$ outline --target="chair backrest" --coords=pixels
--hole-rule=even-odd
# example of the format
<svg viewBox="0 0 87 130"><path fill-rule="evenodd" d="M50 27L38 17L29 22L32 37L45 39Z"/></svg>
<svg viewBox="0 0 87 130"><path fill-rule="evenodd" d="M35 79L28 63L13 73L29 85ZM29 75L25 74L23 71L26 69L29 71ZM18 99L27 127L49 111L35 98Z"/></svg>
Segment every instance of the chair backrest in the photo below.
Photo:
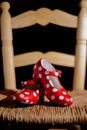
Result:
<svg viewBox="0 0 87 130"><path fill-rule="evenodd" d="M82 0L80 4L81 6L80 11L78 16L75 16L73 15L58 9L53 10L43 7L36 10L37 11L31 10L21 14L14 17L11 17L9 10L10 6L11 5L7 2L2 2L0 6L1 6L2 11L1 16L1 33L2 49L3 65L4 75L5 89L16 89L15 66L16 67L30 65L35 64L39 59L44 57L46 58L52 63L56 65L59 65L71 67L75 67L74 71L73 82L73 86L72 84L73 89L84 89L85 84L86 66L86 50L87 30L87 2L86 0ZM75 55L66 54L59 52L50 51L45 53L38 51L30 52L14 56L13 45L12 40L13 42L13 37L12 30L15 29L22 28L33 25L37 24L37 23L43 26L44 26L50 23L70 28L77 28L76 39L76 48Z"/></svg>

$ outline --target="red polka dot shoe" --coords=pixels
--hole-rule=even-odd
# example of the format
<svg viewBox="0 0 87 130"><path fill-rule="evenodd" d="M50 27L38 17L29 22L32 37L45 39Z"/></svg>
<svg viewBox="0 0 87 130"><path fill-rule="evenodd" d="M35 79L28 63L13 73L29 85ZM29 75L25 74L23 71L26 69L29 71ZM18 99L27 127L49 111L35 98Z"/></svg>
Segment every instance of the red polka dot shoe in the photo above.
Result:
<svg viewBox="0 0 87 130"><path fill-rule="evenodd" d="M36 82L41 82L41 84L42 84L45 91L45 95L49 98L48 99L55 103L60 104L58 105L68 106L72 105L73 101L72 102L72 98L68 92L64 88L61 84L59 80L59 77L61 77L61 72L60 70L56 70L44 57L43 59L41 59L34 65L33 72L33 78L35 81Z"/></svg>
<svg viewBox="0 0 87 130"><path fill-rule="evenodd" d="M39 99L40 94L39 89L40 85L38 84L34 84L36 83L32 80L30 80L22 82L22 85L24 88L18 92L17 92L13 95L12 96L12 100L16 100L22 102L20 103L29 104L37 104Z"/></svg>

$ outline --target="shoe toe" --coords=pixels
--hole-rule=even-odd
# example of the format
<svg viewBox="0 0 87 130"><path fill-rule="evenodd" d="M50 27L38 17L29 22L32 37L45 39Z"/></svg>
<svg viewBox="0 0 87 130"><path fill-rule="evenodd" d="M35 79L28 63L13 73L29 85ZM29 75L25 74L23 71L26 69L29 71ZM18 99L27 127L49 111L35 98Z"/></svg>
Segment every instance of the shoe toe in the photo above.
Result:
<svg viewBox="0 0 87 130"><path fill-rule="evenodd" d="M64 88L59 89L55 88L57 89L53 88L54 89L48 89L50 90L45 92L46 95L49 99L50 100L55 103L59 105L66 106L68 106L72 105L73 101L72 102L72 97L70 95Z"/></svg>

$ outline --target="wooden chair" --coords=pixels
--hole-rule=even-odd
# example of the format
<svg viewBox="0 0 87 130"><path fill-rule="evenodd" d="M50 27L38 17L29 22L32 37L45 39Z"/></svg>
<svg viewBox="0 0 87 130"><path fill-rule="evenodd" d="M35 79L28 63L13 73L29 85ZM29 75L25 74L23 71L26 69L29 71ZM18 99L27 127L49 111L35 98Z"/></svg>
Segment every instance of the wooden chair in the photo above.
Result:
<svg viewBox="0 0 87 130"><path fill-rule="evenodd" d="M39 126L44 126L40 128L44 128L46 124L46 128L57 127L65 125L67 126L70 125L78 125L77 129L78 128L80 129L79 125L83 125L87 123L87 92L85 89L86 67L86 52L87 32L87 0L81 0L80 5L80 11L78 16L75 16L67 13L58 9L52 10L49 9L44 7L36 10L36 11L31 10L17 16L13 17L12 18L9 12L10 4L7 2L2 2L0 5L2 11L1 16L1 21L0 26L1 30L2 52L3 63L4 81L4 85L5 89L0 91L0 120L1 122L5 121L5 122L21 124L24 123L30 125L35 124L32 126L39 124ZM72 96L74 101L73 105L69 107L66 107L52 106L49 101L49 105L46 105L45 102L39 105L39 104L31 106L24 106L18 103L14 103L10 97L17 90L16 85L17 87L16 80L15 71L15 67L25 66L30 65L34 65L40 58L44 58L44 57L48 59L52 64L70 67L74 67L74 73L73 78L72 91L69 91ZM76 46L75 55L65 54L64 53L51 51L44 53L37 51L16 55L14 57L13 42L12 44L13 38L12 30L15 29L27 27L35 25L37 23L43 26L44 26L50 23L55 24L61 26L72 28L77 28L76 39Z"/></svg>

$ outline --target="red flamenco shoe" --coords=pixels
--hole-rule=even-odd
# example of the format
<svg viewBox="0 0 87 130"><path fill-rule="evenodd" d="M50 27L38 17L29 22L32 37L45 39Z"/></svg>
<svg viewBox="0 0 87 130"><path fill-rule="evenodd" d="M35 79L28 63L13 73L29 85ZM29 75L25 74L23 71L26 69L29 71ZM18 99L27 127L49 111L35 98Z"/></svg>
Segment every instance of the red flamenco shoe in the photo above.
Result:
<svg viewBox="0 0 87 130"><path fill-rule="evenodd" d="M49 100L60 105L64 106L68 106L72 105L73 101L72 102L72 98L68 92L64 88L61 84L59 80L59 77L61 77L61 72L60 70L56 70L47 60L48 59L42 58L44 59L40 59L34 66L33 71L33 78L35 81L35 82L39 83L37 82L41 82L42 86L43 85L45 92L45 94Z"/></svg>
<svg viewBox="0 0 87 130"><path fill-rule="evenodd" d="M22 103L27 104L37 104L39 99L40 94L39 89L40 85L39 87L39 84L34 84L36 83L32 80L30 80L22 82L22 86L25 87L25 88L20 91L16 93L12 96L12 100L16 100Z"/></svg>

